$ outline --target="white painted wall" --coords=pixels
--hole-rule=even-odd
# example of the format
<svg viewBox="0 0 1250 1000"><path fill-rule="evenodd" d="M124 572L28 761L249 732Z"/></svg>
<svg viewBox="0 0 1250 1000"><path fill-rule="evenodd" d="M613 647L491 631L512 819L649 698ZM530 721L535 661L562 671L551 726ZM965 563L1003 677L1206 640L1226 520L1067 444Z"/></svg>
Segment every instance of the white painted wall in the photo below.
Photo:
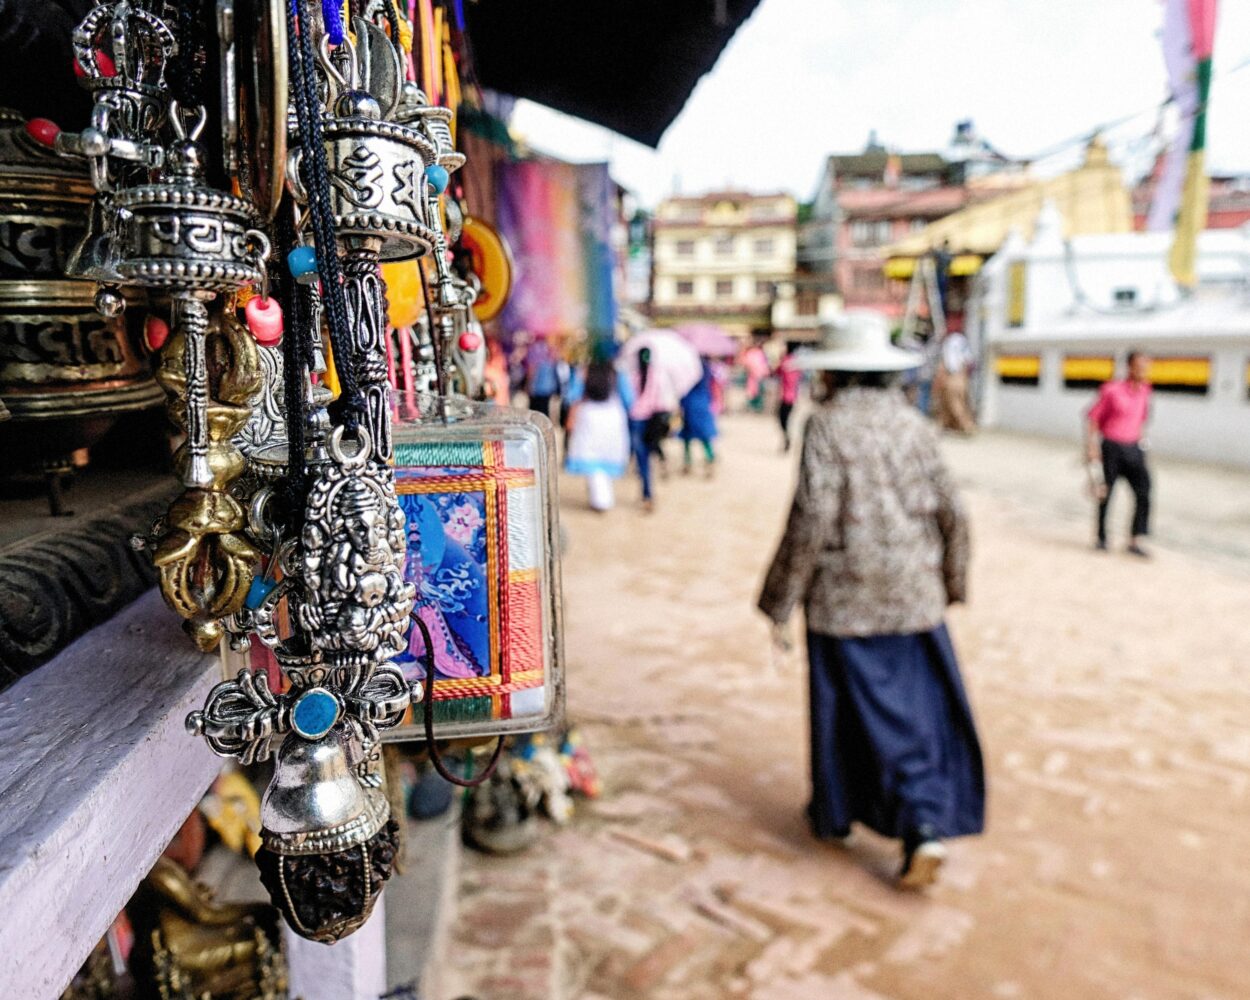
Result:
<svg viewBox="0 0 1250 1000"><path fill-rule="evenodd" d="M1158 357L1206 357L1212 361L1211 384L1205 397L1156 391L1147 437L1151 447L1161 454L1250 468L1250 401L1247 397L1246 371L1250 360L1250 233L1246 230L1207 231L1199 235L1199 286L1191 297L1181 297L1166 267L1171 235L1142 233L1084 236L1063 241L1061 220L1051 208L1044 208L1031 244L1010 238L982 270L969 309L969 327L982 350L980 417L983 425L1073 439L1075 448L1082 435L1084 413L1094 399L1094 390L1065 389L1062 377L1063 359L1071 355L1112 355L1121 363L1134 347ZM1001 355L1039 355L1043 361L1039 387L1000 384L994 365ZM1006 325L1009 273L1016 261L1026 265L1025 326L1013 328ZM1115 289L1136 288L1135 307L1116 308Z"/></svg>
<svg viewBox="0 0 1250 1000"><path fill-rule="evenodd" d="M1174 343L1134 342L1134 346L1156 355L1184 353L1211 358L1213 367L1211 385L1206 397L1157 391L1153 394L1152 415L1146 434L1150 447L1161 454L1250 468L1250 401L1247 397L1245 374L1250 358L1250 335L1218 342L1195 338L1186 342L1181 352ZM1095 398L1095 389L1065 389L1062 378L1063 356L1076 353L1114 353L1121 361L1129 348L1125 343L1115 344L1088 340L1079 342L1067 341L1045 345L1029 341L995 346L989 357L982 421L989 426L1072 439L1077 448L1084 425L1084 414ZM999 354L1041 354L1042 376L1040 387L1002 385L993 371L993 359Z"/></svg>

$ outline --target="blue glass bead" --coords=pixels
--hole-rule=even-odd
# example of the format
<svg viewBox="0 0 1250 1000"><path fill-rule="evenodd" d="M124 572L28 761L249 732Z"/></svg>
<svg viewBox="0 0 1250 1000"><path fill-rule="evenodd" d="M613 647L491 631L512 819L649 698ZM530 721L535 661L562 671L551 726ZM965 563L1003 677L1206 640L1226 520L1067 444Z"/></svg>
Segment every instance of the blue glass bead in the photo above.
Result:
<svg viewBox="0 0 1250 1000"><path fill-rule="evenodd" d="M338 702L331 693L321 688L313 688L301 695L292 711L292 723L297 733L307 739L318 739L327 734L337 721L339 713Z"/></svg>
<svg viewBox="0 0 1250 1000"><path fill-rule="evenodd" d="M436 194L441 194L446 190L449 183L449 174L446 168L437 164L433 164L426 167L424 172L427 183Z"/></svg>
<svg viewBox="0 0 1250 1000"><path fill-rule="evenodd" d="M297 246L287 255L287 265L290 272L297 282L304 284L314 284L318 281L316 254L314 248L310 246Z"/></svg>
<svg viewBox="0 0 1250 1000"><path fill-rule="evenodd" d="M256 574L252 579L245 601L245 607L249 610L256 610L277 585L277 581Z"/></svg>

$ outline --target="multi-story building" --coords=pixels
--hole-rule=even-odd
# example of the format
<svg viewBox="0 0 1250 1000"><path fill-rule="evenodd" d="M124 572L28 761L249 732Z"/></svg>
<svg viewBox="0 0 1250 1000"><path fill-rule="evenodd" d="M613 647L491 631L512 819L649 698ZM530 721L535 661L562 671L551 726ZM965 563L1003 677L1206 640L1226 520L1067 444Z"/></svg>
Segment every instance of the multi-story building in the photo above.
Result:
<svg viewBox="0 0 1250 1000"><path fill-rule="evenodd" d="M1213 174L1208 176L1208 214L1205 229L1237 228L1250 221L1250 175L1240 174ZM1139 181L1132 192L1134 224L1133 228L1138 231L1145 230L1148 216L1158 182L1166 161L1166 151L1158 156L1151 171Z"/></svg>
<svg viewBox="0 0 1250 1000"><path fill-rule="evenodd" d="M717 322L732 333L745 337L754 329L768 327L775 284L793 277L796 254L796 202L790 195L780 193L760 195L737 191L722 191L699 196L674 196L660 203L653 221L651 316L658 325L672 325L691 320Z"/></svg>
<svg viewBox="0 0 1250 1000"><path fill-rule="evenodd" d="M949 148L941 152L893 153L877 142L874 133L862 153L828 156L812 202L810 215L799 231L798 268L801 273L831 276L847 308L871 308L899 318L904 310L907 285L886 278L883 248L978 199L1000 193L1002 185L1023 177L1023 171L976 136L971 122L959 122Z"/></svg>

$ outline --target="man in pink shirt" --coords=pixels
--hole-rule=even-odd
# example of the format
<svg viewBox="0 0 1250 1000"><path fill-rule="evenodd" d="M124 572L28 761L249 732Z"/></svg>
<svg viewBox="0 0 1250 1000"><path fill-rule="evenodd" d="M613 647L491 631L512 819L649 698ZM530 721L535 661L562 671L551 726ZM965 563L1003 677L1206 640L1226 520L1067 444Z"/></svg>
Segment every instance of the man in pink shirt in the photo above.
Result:
<svg viewBox="0 0 1250 1000"><path fill-rule="evenodd" d="M1148 556L1141 543L1148 533L1151 481L1141 443L1142 431L1149 415L1151 388L1148 379L1150 359L1139 351L1131 351L1128 357L1127 378L1103 383L1097 399L1087 414L1087 449L1089 462L1102 462L1105 485L1098 507L1097 530L1097 549L1107 549L1106 515L1112 489L1121 475L1127 480L1135 495L1135 506L1128 552L1139 557Z"/></svg>

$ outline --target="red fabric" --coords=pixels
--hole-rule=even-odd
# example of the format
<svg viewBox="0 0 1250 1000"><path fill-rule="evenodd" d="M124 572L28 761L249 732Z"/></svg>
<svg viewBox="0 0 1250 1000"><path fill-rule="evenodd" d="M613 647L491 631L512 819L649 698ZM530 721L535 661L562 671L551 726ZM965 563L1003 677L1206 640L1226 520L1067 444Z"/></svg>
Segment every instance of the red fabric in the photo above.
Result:
<svg viewBox="0 0 1250 1000"><path fill-rule="evenodd" d="M1137 384L1123 380L1104 383L1100 390L1098 398L1088 412L1089 420L1095 424L1103 438L1122 444L1137 444L1140 440L1143 426L1148 418L1151 388L1148 384Z"/></svg>
<svg viewBox="0 0 1250 1000"><path fill-rule="evenodd" d="M1188 0L1189 19L1194 58L1199 61L1212 58L1217 10L1217 0Z"/></svg>
<svg viewBox="0 0 1250 1000"><path fill-rule="evenodd" d="M542 620L540 587L536 581L510 581L507 585L509 612L509 625L505 637L511 673L542 669Z"/></svg>

